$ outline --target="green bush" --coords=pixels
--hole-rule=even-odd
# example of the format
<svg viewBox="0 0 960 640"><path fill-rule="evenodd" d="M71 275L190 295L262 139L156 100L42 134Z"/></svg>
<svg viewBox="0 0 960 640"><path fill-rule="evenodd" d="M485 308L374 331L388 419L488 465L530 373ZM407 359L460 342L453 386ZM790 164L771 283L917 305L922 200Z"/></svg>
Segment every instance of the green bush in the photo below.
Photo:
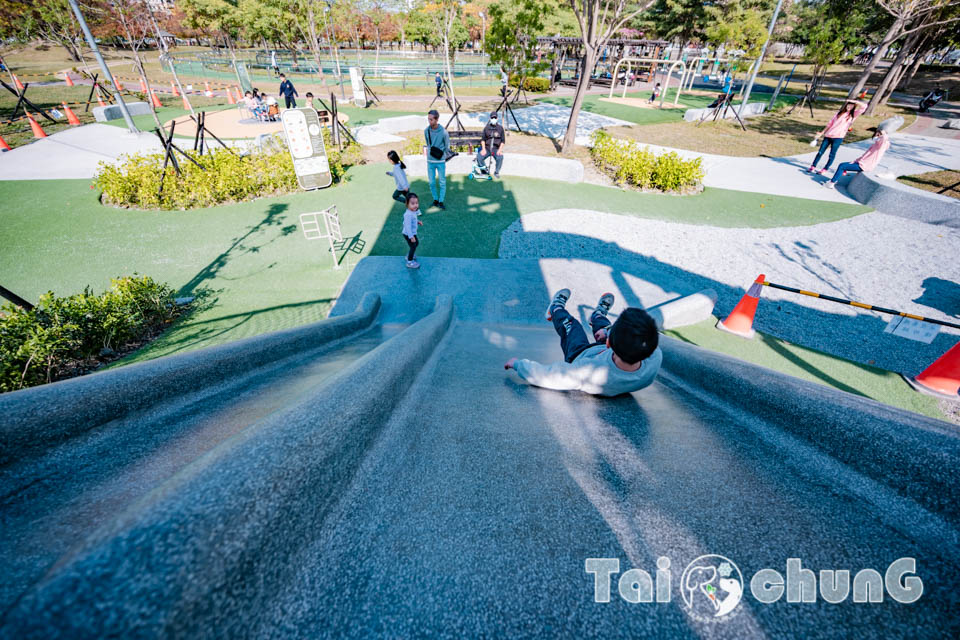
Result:
<svg viewBox="0 0 960 640"><path fill-rule="evenodd" d="M686 161L673 151L658 155L632 141L613 138L601 129L593 133L593 146L590 153L596 165L619 185L629 184L644 190L653 189L668 192L686 193L698 188L704 175L701 157Z"/></svg>
<svg viewBox="0 0 960 640"><path fill-rule="evenodd" d="M290 154L284 149L278 152L254 152L246 156L236 155L221 147L201 156L191 151L186 152L203 165L203 169L178 155L178 162L183 175L178 176L172 166L167 166L162 192L158 195L164 158L162 153L130 156L120 165L100 163L92 185L102 190L102 201L109 205L147 209L192 209L292 192L299 189ZM330 170L336 183L342 180L348 166L362 163L360 146L352 143L339 152L330 140L329 130L324 130Z"/></svg>
<svg viewBox="0 0 960 640"><path fill-rule="evenodd" d="M28 311L10 304L0 307L0 391L4 392L42 384L81 373L96 367L98 363L114 359L122 352L157 334L183 311L174 302L172 289L147 277L124 277L112 280L110 290L100 295L93 294L88 286L82 293L59 299L51 292L44 294L33 309Z"/></svg>
<svg viewBox="0 0 960 640"><path fill-rule="evenodd" d="M540 93L549 92L550 82L548 78L534 77L526 77L523 81L523 89L529 92ZM516 75L512 75L509 80L510 87L518 87L520 84L520 77Z"/></svg>

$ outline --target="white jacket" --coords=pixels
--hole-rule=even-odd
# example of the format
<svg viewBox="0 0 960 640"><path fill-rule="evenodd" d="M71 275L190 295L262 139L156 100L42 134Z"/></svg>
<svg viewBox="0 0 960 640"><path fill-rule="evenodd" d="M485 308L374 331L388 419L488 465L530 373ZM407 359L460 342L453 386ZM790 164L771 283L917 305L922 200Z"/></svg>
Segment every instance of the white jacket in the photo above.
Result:
<svg viewBox="0 0 960 640"><path fill-rule="evenodd" d="M612 396L639 390L652 384L662 364L662 351L658 348L644 361L639 369L633 372L623 371L613 361L613 350L603 345L596 345L585 350L571 363L561 361L546 365L534 361L522 359L517 361L514 368L520 377L533 385L560 391L579 390L593 395Z"/></svg>

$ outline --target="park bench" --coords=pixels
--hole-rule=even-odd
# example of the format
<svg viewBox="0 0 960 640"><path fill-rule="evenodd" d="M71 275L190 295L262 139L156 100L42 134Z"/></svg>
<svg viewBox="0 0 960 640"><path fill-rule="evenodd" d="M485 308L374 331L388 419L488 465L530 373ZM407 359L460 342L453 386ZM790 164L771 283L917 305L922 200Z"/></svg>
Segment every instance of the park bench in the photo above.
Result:
<svg viewBox="0 0 960 640"><path fill-rule="evenodd" d="M482 143L482 131L467 131L449 130L448 133L451 148L462 146L469 146L471 150Z"/></svg>

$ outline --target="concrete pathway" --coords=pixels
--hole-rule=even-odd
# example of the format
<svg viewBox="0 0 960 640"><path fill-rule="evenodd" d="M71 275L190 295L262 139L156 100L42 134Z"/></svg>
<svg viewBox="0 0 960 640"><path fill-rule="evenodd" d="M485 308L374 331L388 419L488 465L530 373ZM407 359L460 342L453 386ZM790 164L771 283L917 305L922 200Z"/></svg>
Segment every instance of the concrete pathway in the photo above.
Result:
<svg viewBox="0 0 960 640"><path fill-rule="evenodd" d="M156 135L149 133L132 134L123 128L102 124L91 124L69 129L53 134L48 137L0 154L0 180L83 179L92 178L100 162L115 162L120 156L138 153L159 152L162 148Z"/></svg>

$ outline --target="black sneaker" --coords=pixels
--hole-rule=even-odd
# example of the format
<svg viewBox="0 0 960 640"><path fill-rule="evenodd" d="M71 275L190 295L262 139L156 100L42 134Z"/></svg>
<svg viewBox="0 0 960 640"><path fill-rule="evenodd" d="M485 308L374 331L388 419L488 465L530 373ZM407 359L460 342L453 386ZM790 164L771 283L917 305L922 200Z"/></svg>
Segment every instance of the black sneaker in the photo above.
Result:
<svg viewBox="0 0 960 640"><path fill-rule="evenodd" d="M602 295L596 306L596 312L606 317L615 300L614 294L608 292Z"/></svg>
<svg viewBox="0 0 960 640"><path fill-rule="evenodd" d="M551 302L545 314L547 321L552 321L552 313L555 308L564 308L571 294L571 290L565 288L558 291Z"/></svg>
<svg viewBox="0 0 960 640"><path fill-rule="evenodd" d="M444 210L445 210L445 206L443 202L437 202L436 205L439 209Z"/></svg>
<svg viewBox="0 0 960 640"><path fill-rule="evenodd" d="M434 200L431 206L434 207L442 206L440 202L436 200Z"/></svg>

